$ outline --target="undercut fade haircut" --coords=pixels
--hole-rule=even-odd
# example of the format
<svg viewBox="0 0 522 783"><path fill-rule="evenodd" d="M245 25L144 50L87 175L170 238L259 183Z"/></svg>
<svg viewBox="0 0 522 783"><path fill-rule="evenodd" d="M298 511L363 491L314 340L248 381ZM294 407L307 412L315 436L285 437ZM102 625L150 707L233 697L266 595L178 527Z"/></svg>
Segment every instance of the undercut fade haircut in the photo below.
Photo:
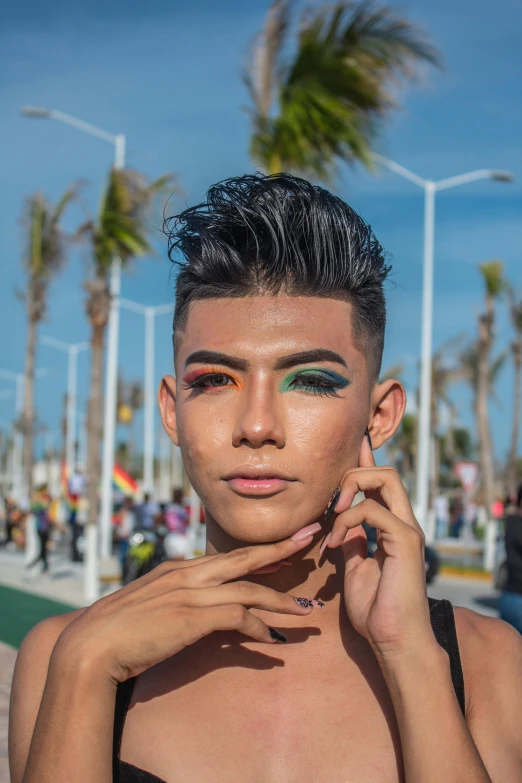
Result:
<svg viewBox="0 0 522 783"><path fill-rule="evenodd" d="M197 300L276 294L332 298L349 302L352 306L353 337L356 348L366 356L371 384L378 380L381 367L386 319L386 306L383 284L392 267L385 263L385 255L370 226L348 205L330 192L303 179L282 173L268 176L256 174L225 179L208 189L206 201L164 220L164 230L168 237L168 252L170 260L178 265L173 332L175 355L179 337L186 327L190 303Z"/></svg>

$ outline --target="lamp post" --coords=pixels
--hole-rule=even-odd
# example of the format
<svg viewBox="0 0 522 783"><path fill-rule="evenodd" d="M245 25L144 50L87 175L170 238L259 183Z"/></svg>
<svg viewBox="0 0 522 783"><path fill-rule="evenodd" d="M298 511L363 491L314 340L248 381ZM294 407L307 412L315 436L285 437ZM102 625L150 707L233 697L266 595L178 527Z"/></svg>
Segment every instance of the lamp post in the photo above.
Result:
<svg viewBox="0 0 522 783"><path fill-rule="evenodd" d="M101 509L101 525L110 527L112 514L112 478L114 462L115 421L116 413L119 317L118 301L121 287L121 259L114 257L111 265L110 280L111 301L108 328L106 367L106 388L104 408L104 422L102 464ZM88 134L95 136L114 145L115 150L114 169L124 169L125 159L126 136L122 134L115 135L59 110L27 106L20 109L24 116L36 119L52 119L62 122ZM96 558L93 558L86 582L86 599L96 600L99 591ZM93 546L96 552L96 530L88 530L91 540L86 547Z"/></svg>
<svg viewBox="0 0 522 783"><path fill-rule="evenodd" d="M424 179L401 165L378 154L374 154L373 158L379 164L420 187L425 191L424 232L423 288L422 311L421 358L421 374L416 477L416 510L419 522L427 536L428 544L432 536L432 531L428 529L429 471L430 464L432 368L431 358L432 346L433 311L433 273L435 217L435 194L439 191L485 179L503 182L512 182L513 176L510 172L486 169L476 170L452 177L436 181Z"/></svg>
<svg viewBox="0 0 522 783"><path fill-rule="evenodd" d="M78 354L82 351L88 350L89 346L87 342L79 343L68 343L45 335L40 338L40 342L67 354L68 358L67 410L66 464L69 478L75 469L76 418L77 396L77 360Z"/></svg>
<svg viewBox="0 0 522 783"><path fill-rule="evenodd" d="M173 314L174 307L172 303L163 305L151 306L145 306L141 304L121 297L120 302L121 307L144 316L145 322L145 352L144 385L144 468L143 482L144 490L149 492L153 490L154 431L154 399L155 395L154 370L155 324L155 317L164 314Z"/></svg>

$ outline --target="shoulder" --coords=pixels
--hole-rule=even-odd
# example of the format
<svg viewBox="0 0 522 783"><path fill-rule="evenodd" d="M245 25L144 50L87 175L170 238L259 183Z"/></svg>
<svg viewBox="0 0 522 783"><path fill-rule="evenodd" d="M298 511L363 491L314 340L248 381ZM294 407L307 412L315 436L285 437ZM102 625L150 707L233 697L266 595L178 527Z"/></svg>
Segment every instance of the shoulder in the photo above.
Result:
<svg viewBox="0 0 522 783"><path fill-rule="evenodd" d="M17 783L22 780L30 744L46 681L49 661L55 645L61 633L86 610L80 609L64 614L48 618L40 622L31 629L24 639L17 656L15 667L11 694L9 720L9 756L12 782Z"/></svg>
<svg viewBox="0 0 522 783"><path fill-rule="evenodd" d="M489 772L498 771L498 776L491 779L508 781L521 779L513 776L511 771L516 769L518 776L522 771L522 725L520 721L520 711L522 703L522 637L515 628L502 620L481 615L474 611L455 606L454 614L464 677L466 696L466 721Z"/></svg>
<svg viewBox="0 0 522 783"><path fill-rule="evenodd" d="M479 695L474 693L480 685L481 690L488 687L488 682L497 686L504 681L513 679L517 673L522 684L522 637L517 630L503 620L482 615L474 611L461 607L454 607L455 622L466 686L470 696L474 695L478 699Z"/></svg>

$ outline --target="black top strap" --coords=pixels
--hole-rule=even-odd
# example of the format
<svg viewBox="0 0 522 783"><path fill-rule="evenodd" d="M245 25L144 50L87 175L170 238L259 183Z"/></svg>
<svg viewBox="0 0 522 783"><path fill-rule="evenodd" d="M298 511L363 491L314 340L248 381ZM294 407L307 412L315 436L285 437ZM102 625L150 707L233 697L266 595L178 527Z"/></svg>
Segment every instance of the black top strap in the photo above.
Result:
<svg viewBox="0 0 522 783"><path fill-rule="evenodd" d="M120 771L119 767L122 737L125 721L131 698L136 678L134 677L122 683L119 683L117 687L113 736L113 781L120 781Z"/></svg>
<svg viewBox="0 0 522 783"><path fill-rule="evenodd" d="M448 653L450 661L450 670L454 688L463 716L466 714L465 701L464 679L459 650L452 602L446 599L436 599L428 598L430 611L430 618L434 634L440 646Z"/></svg>

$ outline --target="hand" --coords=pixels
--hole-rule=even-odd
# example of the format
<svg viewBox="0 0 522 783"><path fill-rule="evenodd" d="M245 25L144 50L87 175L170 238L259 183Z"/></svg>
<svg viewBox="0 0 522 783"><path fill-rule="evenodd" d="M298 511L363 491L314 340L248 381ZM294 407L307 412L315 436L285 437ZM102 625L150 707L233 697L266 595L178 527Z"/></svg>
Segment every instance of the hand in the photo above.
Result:
<svg viewBox="0 0 522 783"><path fill-rule="evenodd" d="M347 613L354 628L367 639L378 655L392 655L419 649L421 645L436 643L430 620L426 588L424 551L425 537L414 515L404 487L396 470L390 467L376 467L372 451L365 436L360 450L359 467L349 471L344 475L341 485L341 494L335 508L337 516L327 546L331 548L341 546L345 558L344 597ZM361 522L365 522L377 529L377 549L373 557L367 557L367 538ZM351 509L352 500L359 491L364 491L366 499Z"/></svg>
<svg viewBox="0 0 522 783"><path fill-rule="evenodd" d="M241 548L226 554L216 554L184 561L163 563L148 574L114 593L96 602L71 623L61 635L53 653L59 661L77 660L85 661L106 673L115 684L139 674L214 631L235 630L260 642L271 643L275 641L266 624L248 609L255 608L284 614L309 615L317 602L307 604L294 596L247 581L232 581L254 572L266 572L283 558L289 557L311 543L312 533L299 541L288 539L277 543Z"/></svg>

